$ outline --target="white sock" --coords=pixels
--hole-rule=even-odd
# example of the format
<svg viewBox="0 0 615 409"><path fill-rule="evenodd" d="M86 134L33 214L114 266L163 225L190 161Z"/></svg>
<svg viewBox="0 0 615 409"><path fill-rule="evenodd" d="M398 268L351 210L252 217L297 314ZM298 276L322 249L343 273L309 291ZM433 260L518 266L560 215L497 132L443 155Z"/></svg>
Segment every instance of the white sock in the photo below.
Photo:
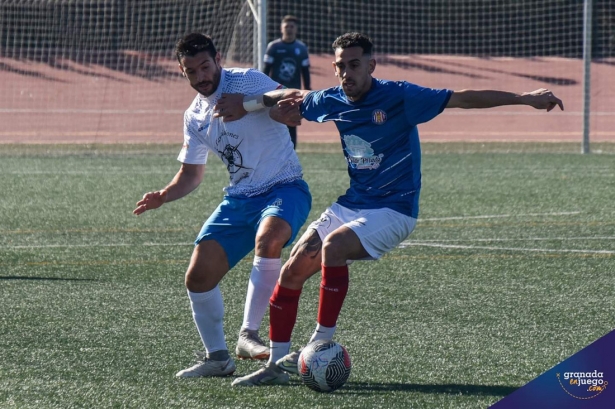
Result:
<svg viewBox="0 0 615 409"><path fill-rule="evenodd" d="M244 310L244 317L241 329L258 330L265 315L269 307L269 300L272 294L280 274L281 266L281 259L263 258L255 256L249 282Z"/></svg>
<svg viewBox="0 0 615 409"><path fill-rule="evenodd" d="M216 351L224 350L228 350L225 340L223 326L224 308L222 296L218 285L215 288L207 292L199 293L188 291L188 295L191 302L191 307L195 323L206 351L209 354Z"/></svg>
<svg viewBox="0 0 615 409"><path fill-rule="evenodd" d="M290 352L291 342L278 342L270 341L270 357L268 363L274 363L278 360L282 358Z"/></svg>
<svg viewBox="0 0 615 409"><path fill-rule="evenodd" d="M317 324L316 328L310 339L309 343L319 340L324 340L328 341L332 340L336 329L336 327L326 327L322 326L319 324Z"/></svg>

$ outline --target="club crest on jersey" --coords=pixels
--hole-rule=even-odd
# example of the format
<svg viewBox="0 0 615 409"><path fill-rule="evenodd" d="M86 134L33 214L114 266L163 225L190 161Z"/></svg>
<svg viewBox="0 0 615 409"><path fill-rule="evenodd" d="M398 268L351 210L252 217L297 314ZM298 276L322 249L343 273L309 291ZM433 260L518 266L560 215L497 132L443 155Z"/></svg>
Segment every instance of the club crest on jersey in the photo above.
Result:
<svg viewBox="0 0 615 409"><path fill-rule="evenodd" d="M385 123L387 119L387 115L386 114L383 110L378 109L372 112L372 121L376 124L380 125Z"/></svg>

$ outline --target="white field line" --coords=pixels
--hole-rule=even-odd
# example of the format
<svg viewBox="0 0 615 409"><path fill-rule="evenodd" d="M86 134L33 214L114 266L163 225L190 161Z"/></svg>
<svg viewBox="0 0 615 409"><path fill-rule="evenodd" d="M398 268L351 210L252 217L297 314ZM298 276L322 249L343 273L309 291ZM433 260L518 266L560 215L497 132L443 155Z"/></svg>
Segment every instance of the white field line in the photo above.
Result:
<svg viewBox="0 0 615 409"><path fill-rule="evenodd" d="M427 240L425 241L413 241L411 240L400 243L399 248L404 248L412 246L419 247L427 247L457 249L482 250L510 251L531 252L556 253L574 253L597 254L615 254L615 251L603 250L562 249L550 249L528 248L484 246L459 245L438 243ZM139 246L150 247L167 246L171 247L178 246L191 246L194 244L186 242L184 243L142 243L136 244L130 243L106 244L64 244L36 245L24 246L20 245L16 246L0 246L1 249L12 250L28 250L39 249L62 248L81 248L104 247L134 247ZM539 238L517 239L509 239L518 241L547 240L615 240L615 237L576 237L572 238ZM465 240L468 241L499 241L490 239L476 239L474 240ZM501 241L506 241L506 239L502 239Z"/></svg>
<svg viewBox="0 0 615 409"><path fill-rule="evenodd" d="M459 249L482 250L510 251L529 252L552 253L574 253L597 254L615 254L615 251L603 250L590 250L568 249L549 249L527 248L502 247L488 246L477 246L455 245L451 245L432 243L405 241L398 246L401 248L412 246L432 247L439 248Z"/></svg>
<svg viewBox="0 0 615 409"><path fill-rule="evenodd" d="M127 115L144 114L151 115L170 114L174 115L179 114L183 114L185 110L159 110L135 109L131 110L113 109L80 109L76 108L72 109L17 109L5 108L0 110L0 114L15 114L19 113L30 114L112 114L116 115L118 114Z"/></svg>
<svg viewBox="0 0 615 409"><path fill-rule="evenodd" d="M144 109L133 109L129 110L119 109L93 109L71 108L1 108L0 114L14 114L18 113L31 114L112 114L134 115L135 114L183 114L185 110L163 109L154 109L150 110ZM451 111L445 111L445 115L466 116L483 116L487 115L492 116L541 116L545 113L541 111L488 111L479 113L463 111ZM582 116L584 111L564 111L562 112L557 112L557 116ZM615 112L609 111L593 111L589 114L597 116L615 116Z"/></svg>
<svg viewBox="0 0 615 409"><path fill-rule="evenodd" d="M615 240L615 236L594 236L590 237L539 237L517 238L506 238L502 239L498 238L486 239L448 239L443 240L439 239L415 240L409 240L406 242L429 243L443 243L466 242L498 242L521 241L569 241L592 240Z"/></svg>
<svg viewBox="0 0 615 409"><path fill-rule="evenodd" d="M517 175L515 174L526 173L534 174L541 173L556 173L561 174L568 171L573 172L577 175L600 177L613 177L612 169L606 168L597 168L592 169L586 168L582 172L572 169L533 169L507 170L499 173L500 176ZM98 169L92 170L10 170L2 171L3 174L10 175L55 175L78 176L84 176L94 175L99 176L102 170ZM327 174L335 172L344 173L348 172L346 168L334 169L311 169L307 168L305 173ZM130 170L130 174L167 174L172 173L169 171L156 169ZM128 172L125 170L104 170L104 174L115 175L123 175ZM213 166L207 169L208 174L214 172L222 173L226 172L226 169ZM470 169L470 173L475 175L480 174L487 174L487 171L483 171L475 172Z"/></svg>
<svg viewBox="0 0 615 409"><path fill-rule="evenodd" d="M583 172L579 172L579 169L571 168L538 168L507 169L501 171L498 175L510 175L522 173L529 173L533 174L540 173L556 173L561 174L565 172L573 172L577 175L606 176L613 176L613 168L604 166L588 166L583 168ZM40 170L34 169L30 170L16 169L3 170L2 174L13 175L96 175L98 176L103 169L99 169L95 168L90 170L86 169L82 170ZM335 169L305 168L306 173L316 173L347 172L347 168L341 168ZM130 170L131 174L168 174L168 171L157 169ZM105 174L115 174L124 175L127 171L124 169L104 169ZM216 172L227 172L223 167L212 166L207 169L207 173ZM465 167L468 172L474 174L485 174L489 171L475 171L470 167ZM428 168L425 170L429 171L432 169Z"/></svg>
<svg viewBox="0 0 615 409"><path fill-rule="evenodd" d="M420 218L419 221L436 221L453 220L476 219L506 218L520 217L535 216L562 216L580 214L580 211L571 211L569 212L563 212L541 213L512 214L490 215L466 216L443 217L431 218Z"/></svg>
<svg viewBox="0 0 615 409"><path fill-rule="evenodd" d="M544 111L487 111L485 112L480 112L480 115L495 116L535 116L544 115ZM478 113L469 111L462 111L446 110L443 114L449 115L464 116L479 115ZM583 111L557 111L557 114L561 116L579 116L583 115ZM591 111L589 114L599 116L615 116L615 112L609 111Z"/></svg>
<svg viewBox="0 0 615 409"><path fill-rule="evenodd" d="M103 247L133 247L142 246L146 247L169 246L182 246L195 245L191 242L185 242L183 243L126 243L104 244L60 244L38 245L27 245L5 246L0 246L0 249L17 250L41 249L54 248L80 248Z"/></svg>
<svg viewBox="0 0 615 409"><path fill-rule="evenodd" d="M439 244L446 242L476 242L481 241L485 242L508 241L525 241L570 240L610 240L615 239L615 237L606 236L608 237L580 237L532 238L508 239L478 239L434 240L424 240L418 241L410 240L400 243L399 247L402 248L410 246L420 246L450 248L484 249L503 250L538 251L548 252L552 251L559 252L595 252L591 250L556 250L513 248L464 246ZM93 244L63 244L33 245L25 246L21 245L13 246L0 246L0 249L15 250L26 249L61 248L81 248L104 247L157 246L180 246L193 245L193 243L131 243L99 244L95 243ZM532 216L562 216L582 213L575 210L575 212L530 213L524 214L514 214L470 216L462 216L439 218L434 218L420 219L426 221L473 219L481 219ZM607 254L611 254L615 252L606 251ZM605 251L596 251L603 254Z"/></svg>
<svg viewBox="0 0 615 409"><path fill-rule="evenodd" d="M546 237L511 239L477 239L433 240L418 240L420 241L408 240L400 243L399 247L403 248L411 246L416 246L459 249L472 249L485 250L508 251L544 252L567 253L606 254L615 254L615 251L601 250L558 249L517 248L513 247L479 246L447 244L442 243L459 242L488 242L521 241L553 241L576 240L613 240L615 237L608 236L604 237L558 237L550 238ZM477 216L466 216L419 219L425 221L457 220L470 219L480 219L533 216L562 216L580 214L581 212L575 211L573 212L531 213L523 214L485 215Z"/></svg>
<svg viewBox="0 0 615 409"><path fill-rule="evenodd" d="M2 172L3 174L18 175L31 175L35 176L40 175L53 175L76 176L100 176L102 171L106 175L126 175L129 173L132 175L167 174L171 175L174 170L165 171L159 170L155 170L148 170L136 171L132 170L114 171L101 170L85 171L38 171L34 170L30 171L10 171ZM208 170L208 174L217 171L215 170Z"/></svg>

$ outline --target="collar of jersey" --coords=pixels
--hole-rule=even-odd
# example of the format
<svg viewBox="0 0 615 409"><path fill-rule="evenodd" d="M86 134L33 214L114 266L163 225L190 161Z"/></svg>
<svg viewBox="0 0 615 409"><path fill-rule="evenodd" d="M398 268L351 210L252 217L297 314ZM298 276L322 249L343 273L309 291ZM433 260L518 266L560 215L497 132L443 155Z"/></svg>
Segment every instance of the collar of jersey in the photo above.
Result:
<svg viewBox="0 0 615 409"><path fill-rule="evenodd" d="M372 84L370 88L362 97L359 101L351 101L346 94L345 94L341 85L338 86L340 93L342 97L349 105L360 105L366 100L370 93L372 93L376 88L378 84L378 82L376 78L372 77Z"/></svg>

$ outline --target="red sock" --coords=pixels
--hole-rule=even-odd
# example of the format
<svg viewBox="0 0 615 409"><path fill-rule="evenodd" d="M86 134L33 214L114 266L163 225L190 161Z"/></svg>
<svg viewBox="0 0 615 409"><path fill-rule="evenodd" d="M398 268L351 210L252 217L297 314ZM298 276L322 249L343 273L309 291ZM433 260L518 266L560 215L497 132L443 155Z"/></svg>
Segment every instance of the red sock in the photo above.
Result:
<svg viewBox="0 0 615 409"><path fill-rule="evenodd" d="M270 340L276 342L290 342L292 331L296 322L299 300L302 290L296 290L282 287L277 283L270 300Z"/></svg>
<svg viewBox="0 0 615 409"><path fill-rule="evenodd" d="M349 287L349 274L347 265L341 266L329 267L322 265L322 278L320 288L320 297L317 322L321 325L327 327L335 327L340 312Z"/></svg>

